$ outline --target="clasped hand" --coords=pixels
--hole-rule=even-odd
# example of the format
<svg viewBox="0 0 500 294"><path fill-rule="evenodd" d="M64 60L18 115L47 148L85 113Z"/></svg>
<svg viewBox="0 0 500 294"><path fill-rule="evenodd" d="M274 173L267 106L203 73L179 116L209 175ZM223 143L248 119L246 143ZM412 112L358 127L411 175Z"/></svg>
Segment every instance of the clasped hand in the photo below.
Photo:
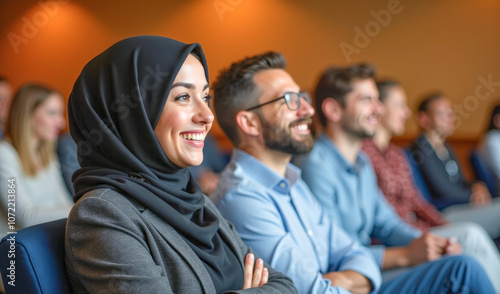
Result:
<svg viewBox="0 0 500 294"><path fill-rule="evenodd" d="M264 263L262 259L258 257L257 261L254 261L255 257L252 253L246 254L244 272L245 270L243 289L247 289L251 288L260 287L264 285L268 282L269 275L268 268L264 267Z"/></svg>

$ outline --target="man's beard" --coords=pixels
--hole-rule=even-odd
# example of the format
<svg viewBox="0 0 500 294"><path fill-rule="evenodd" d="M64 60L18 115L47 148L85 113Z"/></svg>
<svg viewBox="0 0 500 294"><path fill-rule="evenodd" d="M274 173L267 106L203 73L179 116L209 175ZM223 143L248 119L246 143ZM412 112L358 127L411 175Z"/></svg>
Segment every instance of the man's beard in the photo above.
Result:
<svg viewBox="0 0 500 294"><path fill-rule="evenodd" d="M294 155L298 155L305 154L311 151L313 147L314 143L313 138L311 134L301 136L305 139L299 141L293 138L291 132L292 126L306 122L306 123L310 124L311 118L306 118L300 119L292 123L286 128L274 125L267 120L261 115L259 114L261 121L263 130L263 134L264 142L266 147L272 150L280 151L289 154Z"/></svg>
<svg viewBox="0 0 500 294"><path fill-rule="evenodd" d="M363 129L356 130L348 127L343 129L345 130L344 131L349 134L357 138L362 139L369 138L373 138L375 134L375 132L371 133Z"/></svg>
<svg viewBox="0 0 500 294"><path fill-rule="evenodd" d="M341 127L344 132L356 138L361 139L369 138L373 138L375 134L375 132L370 132L366 130L361 126L357 129L353 127L350 126L348 122L344 121L341 121Z"/></svg>

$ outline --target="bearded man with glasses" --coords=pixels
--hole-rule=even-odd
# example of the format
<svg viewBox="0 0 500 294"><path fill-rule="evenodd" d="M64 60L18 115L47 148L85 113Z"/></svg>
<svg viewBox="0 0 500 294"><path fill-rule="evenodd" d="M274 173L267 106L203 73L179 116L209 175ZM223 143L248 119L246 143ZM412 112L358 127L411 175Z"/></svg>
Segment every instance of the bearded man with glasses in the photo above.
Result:
<svg viewBox="0 0 500 294"><path fill-rule="evenodd" d="M303 92L290 75L285 70L285 59L280 53L270 52L241 60L222 72L213 86L215 111L220 125L235 147L229 164L222 173L214 195L223 216L233 223L244 242L275 268L291 278L300 293L436 293L435 287L449 287L448 280L477 292L493 292L491 285L485 276L484 270L473 260L455 256L448 261L432 263L381 285L380 270L371 252L354 240L328 216L301 177L301 170L289 162L293 155L305 154L311 150L314 142L310 127L314 113L309 95ZM421 283L426 275L434 280L428 283ZM470 282L477 279L479 286Z"/></svg>

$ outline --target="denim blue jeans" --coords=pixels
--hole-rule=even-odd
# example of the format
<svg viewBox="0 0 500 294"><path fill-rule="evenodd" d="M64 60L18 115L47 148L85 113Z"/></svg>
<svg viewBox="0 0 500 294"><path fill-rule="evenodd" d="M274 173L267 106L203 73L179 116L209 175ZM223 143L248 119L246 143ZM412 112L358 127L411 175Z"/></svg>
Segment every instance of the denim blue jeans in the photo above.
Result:
<svg viewBox="0 0 500 294"><path fill-rule="evenodd" d="M426 263L416 267L388 281L383 283L379 293L398 293L445 294L452 293L469 294L476 293L478 294L495 293L494 289L489 279L484 270L476 260L468 256L459 255L444 257L436 261Z"/></svg>

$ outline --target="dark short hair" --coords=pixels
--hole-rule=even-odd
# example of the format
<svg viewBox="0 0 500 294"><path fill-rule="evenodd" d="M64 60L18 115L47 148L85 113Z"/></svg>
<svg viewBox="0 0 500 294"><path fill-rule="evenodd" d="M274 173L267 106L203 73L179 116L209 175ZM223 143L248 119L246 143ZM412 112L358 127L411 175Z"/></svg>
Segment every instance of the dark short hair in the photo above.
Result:
<svg viewBox="0 0 500 294"><path fill-rule="evenodd" d="M5 77L1 76L0 77L0 82L8 82L8 81Z"/></svg>
<svg viewBox="0 0 500 294"><path fill-rule="evenodd" d="M397 81L393 80L381 80L376 82L376 85L379 92L379 101L383 103L388 96L389 94L390 89L394 88L395 87L399 87L400 85Z"/></svg>
<svg viewBox="0 0 500 294"><path fill-rule="evenodd" d="M319 121L322 126L326 126L326 118L322 111L321 105L326 98L332 98L339 102L342 106L346 106L345 96L354 89L353 88L352 84L355 79L374 79L377 71L373 65L364 63L360 63L345 67L332 67L327 69L321 76L315 90L315 103Z"/></svg>
<svg viewBox="0 0 500 294"><path fill-rule="evenodd" d="M260 71L271 69L284 69L286 66L286 60L282 54L275 52L268 52L256 56L248 57L232 64L229 68L222 70L213 85L214 93L214 108L218 122L224 132L234 145L239 144L240 140L235 119L237 112L248 108L255 105L262 92L254 81L254 75Z"/></svg>
<svg viewBox="0 0 500 294"><path fill-rule="evenodd" d="M491 130L498 129L497 125L496 127L494 121L496 116L500 114L500 105L496 105L493 110L491 116L490 123L488 127L488 131Z"/></svg>
<svg viewBox="0 0 500 294"><path fill-rule="evenodd" d="M427 113L429 109L431 104L435 101L445 98L445 95L441 92L432 92L422 97L421 102L418 108L418 111Z"/></svg>

